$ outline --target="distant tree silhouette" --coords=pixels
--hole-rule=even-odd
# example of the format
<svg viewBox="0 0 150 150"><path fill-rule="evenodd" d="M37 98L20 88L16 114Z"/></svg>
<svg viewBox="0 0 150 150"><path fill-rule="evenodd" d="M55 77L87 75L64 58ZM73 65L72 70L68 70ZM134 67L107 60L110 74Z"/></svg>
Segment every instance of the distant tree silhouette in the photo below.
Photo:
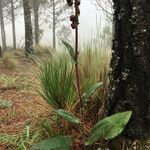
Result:
<svg viewBox="0 0 150 150"><path fill-rule="evenodd" d="M1 31L2 45L2 51L5 51L7 47L6 42L6 38L5 27L4 23L3 10L3 2L5 1L1 0L0 1L0 21Z"/></svg>
<svg viewBox="0 0 150 150"><path fill-rule="evenodd" d="M24 15L25 29L25 52L27 57L31 54L33 53L33 33L32 29L31 16L31 7L30 0L23 0Z"/></svg>

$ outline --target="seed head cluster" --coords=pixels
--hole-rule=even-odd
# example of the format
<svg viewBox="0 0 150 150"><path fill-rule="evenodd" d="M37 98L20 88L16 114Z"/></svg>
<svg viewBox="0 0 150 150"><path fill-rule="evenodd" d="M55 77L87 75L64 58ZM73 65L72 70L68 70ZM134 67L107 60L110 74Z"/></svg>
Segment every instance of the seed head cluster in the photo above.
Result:
<svg viewBox="0 0 150 150"><path fill-rule="evenodd" d="M71 23L72 21L71 25L72 29L76 29L79 23L78 21L78 17L80 13L79 5L81 4L80 0L75 0L74 6L75 5L76 14L75 15L71 15L70 18ZM71 0L67 0L68 5L71 6L73 5L73 1Z"/></svg>

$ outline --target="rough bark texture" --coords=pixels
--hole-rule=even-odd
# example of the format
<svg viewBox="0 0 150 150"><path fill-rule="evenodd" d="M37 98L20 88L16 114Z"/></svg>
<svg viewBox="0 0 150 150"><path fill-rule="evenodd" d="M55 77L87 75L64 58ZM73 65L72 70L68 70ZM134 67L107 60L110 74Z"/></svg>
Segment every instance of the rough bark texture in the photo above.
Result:
<svg viewBox="0 0 150 150"><path fill-rule="evenodd" d="M23 0L24 15L25 27L25 52L27 57L31 54L33 53L33 34L32 30L31 15L31 9L29 1L31 0Z"/></svg>
<svg viewBox="0 0 150 150"><path fill-rule="evenodd" d="M6 40L5 28L4 24L3 13L3 4L2 6L3 2L4 1L0 0L0 21L1 31L2 45L3 50L1 51L5 51L7 49Z"/></svg>
<svg viewBox="0 0 150 150"><path fill-rule="evenodd" d="M12 23L12 27L13 41L13 48L16 49L16 33L15 24L15 20L14 7L14 0L11 0L11 15Z"/></svg>
<svg viewBox="0 0 150 150"><path fill-rule="evenodd" d="M33 8L34 12L34 24L35 28L34 32L35 36L35 45L39 46L37 45L39 45L39 0L34 0L34 4Z"/></svg>
<svg viewBox="0 0 150 150"><path fill-rule="evenodd" d="M108 105L108 115L114 114L114 113L122 111L131 110L133 111L133 115L124 133L126 137L135 139L136 138L145 137L149 136L150 132L150 0L114 0L114 30L112 52L112 58L110 66L110 87Z"/></svg>

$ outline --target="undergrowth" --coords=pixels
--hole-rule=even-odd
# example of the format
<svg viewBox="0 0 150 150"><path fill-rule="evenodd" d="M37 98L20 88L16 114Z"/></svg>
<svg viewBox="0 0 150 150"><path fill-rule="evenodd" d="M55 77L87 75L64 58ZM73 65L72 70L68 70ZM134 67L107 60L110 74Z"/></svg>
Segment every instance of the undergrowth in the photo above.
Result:
<svg viewBox="0 0 150 150"><path fill-rule="evenodd" d="M63 53L56 52L52 54L49 58L47 56L41 58L38 56L35 61L28 65L30 69L26 68L25 72L21 71L17 76L13 76L2 74L0 76L0 82L1 86L6 87L16 87L16 90L24 90L28 92L35 91L36 93L37 89L41 92L44 90L45 94L48 98L47 101L52 100L55 105L59 108L63 108L74 113L78 116L80 116L79 101L75 92L76 88L74 73L74 68L72 62L69 57L65 49ZM98 119L97 115L98 111L101 107L105 101L107 93L108 81L107 76L109 59L108 55L102 54L104 55L99 55L99 50L93 47L85 46L82 51L79 58L79 71L81 78L80 83L81 81L81 91L82 95L94 84L98 82L102 82L106 84L91 97L91 101L84 106L86 109L85 111L86 121L90 121L95 122L95 117ZM25 142L21 142L22 138L20 134L11 135L3 134L4 139L9 143L3 142L3 145L7 145L11 146L15 149L19 149L18 146L18 141L24 147L28 149L31 145L40 141L45 138L49 138L61 133L69 132L74 135L77 130L65 121L61 120L61 122L59 121L59 117L51 113L48 118L44 121L40 122L40 120L36 121L36 125L34 126L35 130L32 134L37 136L36 140L29 139ZM40 73L41 78L43 78L43 86L42 87L46 86L49 90L46 89L39 89L39 81L37 80L37 76ZM14 141L14 136L17 137L17 143L12 143L11 141ZM36 69L37 66L40 69ZM75 135L77 139L79 137ZM8 138L12 138L10 141ZM49 94L50 91L52 95ZM41 72L38 71L41 69ZM54 101L57 100L57 103ZM90 126L90 124L86 126ZM101 62L98 61L101 60ZM91 118L88 117L91 116Z"/></svg>
<svg viewBox="0 0 150 150"><path fill-rule="evenodd" d="M3 64L1 65L5 65L3 66L9 69L15 69L18 65L18 61L13 57L12 53L8 52L6 52L6 54L5 52L3 56L0 60L0 62Z"/></svg>

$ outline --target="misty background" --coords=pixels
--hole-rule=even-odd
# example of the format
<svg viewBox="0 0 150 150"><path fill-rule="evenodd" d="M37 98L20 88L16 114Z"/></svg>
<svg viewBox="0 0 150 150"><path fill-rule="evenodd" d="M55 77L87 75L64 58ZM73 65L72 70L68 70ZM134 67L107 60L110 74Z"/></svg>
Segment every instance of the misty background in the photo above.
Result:
<svg viewBox="0 0 150 150"><path fill-rule="evenodd" d="M79 38L81 42L88 42L92 39L96 39L98 36L99 32L102 32L103 27L108 26L106 25L111 26L111 22L107 19L106 21L106 17L103 11L98 7L94 1L88 0L82 0L80 8L81 12L80 17L79 34ZM66 40L68 40L72 41L74 33L70 25L71 23L69 19L70 15L74 14L73 13L71 10L71 8L67 8L68 10L65 10L61 13L63 13L64 19L65 21L60 22L59 25L56 30L56 40L58 44L59 39L63 39L62 38L61 34L65 34L61 32L64 31L62 27L63 26L68 29L68 35L65 35L69 38ZM44 45L48 45L48 46L52 45L52 40L53 36L51 23L43 19L45 19L43 16L45 15L41 15L39 20L40 24L40 29L42 32L42 36L40 40L40 43ZM24 44L25 36L24 37L25 32L24 23L23 8L20 8L19 12L16 17L15 23L16 29L16 39L17 47L21 47L25 45ZM7 46L13 46L12 33L12 28L11 21L5 18L4 19L6 36ZM2 40L0 35L0 43L2 46ZM69 14L68 11L69 10L70 10Z"/></svg>

